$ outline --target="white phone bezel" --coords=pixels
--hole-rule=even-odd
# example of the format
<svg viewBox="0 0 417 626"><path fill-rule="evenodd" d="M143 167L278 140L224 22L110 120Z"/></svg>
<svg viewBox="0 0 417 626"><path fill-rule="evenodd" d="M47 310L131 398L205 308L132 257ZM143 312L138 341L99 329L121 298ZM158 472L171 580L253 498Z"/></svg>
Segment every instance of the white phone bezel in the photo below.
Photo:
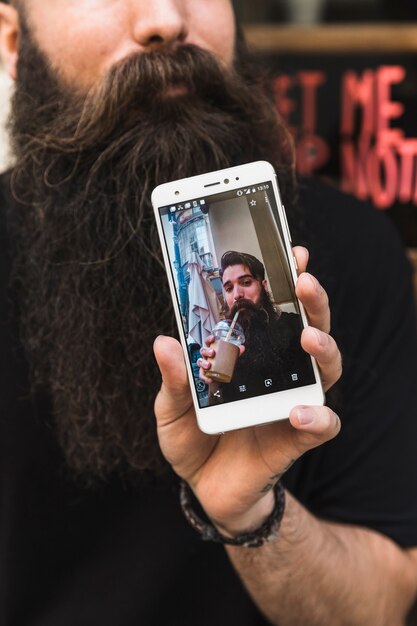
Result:
<svg viewBox="0 0 417 626"><path fill-rule="evenodd" d="M275 170L266 160L247 164L166 183L155 188L152 194L152 201L172 298L187 370L198 423L201 430L208 434L216 434L247 427L259 425L287 418L294 405L323 405L324 395L316 360L311 357L316 383L311 385L240 400L219 405L200 408L196 391L183 327L168 253L159 208L188 201L193 198L210 196L247 186L251 186L268 181L272 182L287 255L294 285L297 279L297 271L294 260L289 228L281 200ZM304 326L308 324L306 314L302 303L298 301Z"/></svg>

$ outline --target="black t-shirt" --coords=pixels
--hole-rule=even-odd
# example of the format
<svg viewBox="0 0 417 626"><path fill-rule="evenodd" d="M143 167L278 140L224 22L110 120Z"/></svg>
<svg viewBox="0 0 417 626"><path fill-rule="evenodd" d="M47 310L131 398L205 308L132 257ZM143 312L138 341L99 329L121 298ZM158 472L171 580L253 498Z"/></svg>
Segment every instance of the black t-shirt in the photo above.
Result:
<svg viewBox="0 0 417 626"><path fill-rule="evenodd" d="M310 359L302 349L300 342L302 323L299 314L294 313L282 312L279 318L258 326L257 331L258 348L254 354L249 342L245 343L246 350L238 360L231 382L220 386L221 401L229 402L295 388L315 382L313 370Z"/></svg>
<svg viewBox="0 0 417 626"><path fill-rule="evenodd" d="M0 348L0 623L4 626L137 626L231 626L259 626L267 624L244 589L220 545L203 542L184 520L178 503L177 482L173 476L148 480L142 487L124 486L116 479L98 491L82 490L67 479L60 450L53 435L47 398L30 398L27 367L17 336L17 320L10 321L6 289L10 268L3 196L0 215ZM311 237L311 268L328 290L333 312L333 331L344 355L344 374L335 402L341 405L342 431L336 439L305 455L285 476L286 486L314 513L323 518L368 526L388 535L402 546L417 546L417 357L416 320L409 283L410 269L386 218L352 199L317 183L303 183L300 193Z"/></svg>

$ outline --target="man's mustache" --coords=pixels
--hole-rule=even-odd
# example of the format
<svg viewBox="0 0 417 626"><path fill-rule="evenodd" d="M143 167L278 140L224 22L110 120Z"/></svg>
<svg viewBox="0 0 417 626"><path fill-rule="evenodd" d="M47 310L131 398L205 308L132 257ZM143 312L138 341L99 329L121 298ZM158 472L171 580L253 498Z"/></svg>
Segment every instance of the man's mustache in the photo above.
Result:
<svg viewBox="0 0 417 626"><path fill-rule="evenodd" d="M260 305L255 303L249 299L241 298L234 303L230 310L231 315L234 316L239 310L239 314L244 311L255 312L260 310Z"/></svg>
<svg viewBox="0 0 417 626"><path fill-rule="evenodd" d="M107 129L107 135L112 135L116 130L119 134L141 121L141 113L145 113L151 123L162 123L166 120L171 120L176 108L181 108L183 115L195 101L204 102L209 107L213 105L232 110L235 103L235 95L230 85L230 76L236 76L233 69L228 70L222 67L213 54L194 45L181 45L173 51L153 51L130 56L115 65L96 88L91 90L85 99L82 115L78 122L75 140L87 136L93 140L95 133L103 141L103 129Z"/></svg>
<svg viewBox="0 0 417 626"><path fill-rule="evenodd" d="M234 304L230 310L230 317L234 319L235 313L239 312L238 322L245 327L252 324L253 322L264 323L269 321L269 314L261 303L255 303L251 300L247 299L240 299Z"/></svg>

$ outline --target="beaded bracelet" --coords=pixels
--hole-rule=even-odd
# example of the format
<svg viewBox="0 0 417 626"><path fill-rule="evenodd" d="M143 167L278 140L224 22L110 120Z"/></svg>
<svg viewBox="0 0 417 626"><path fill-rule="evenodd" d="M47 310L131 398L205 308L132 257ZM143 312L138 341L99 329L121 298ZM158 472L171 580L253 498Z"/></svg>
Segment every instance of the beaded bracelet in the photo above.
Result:
<svg viewBox="0 0 417 626"><path fill-rule="evenodd" d="M224 544L245 547L260 547L265 543L271 541L277 537L278 532L285 508L285 490L280 480L274 486L275 503L272 512L259 528L253 531L242 533L234 537L229 537L221 533L211 524L204 521L197 515L193 509L191 500L192 492L188 484L182 480L180 484L180 505L187 520L190 524L201 536L204 541L211 541Z"/></svg>

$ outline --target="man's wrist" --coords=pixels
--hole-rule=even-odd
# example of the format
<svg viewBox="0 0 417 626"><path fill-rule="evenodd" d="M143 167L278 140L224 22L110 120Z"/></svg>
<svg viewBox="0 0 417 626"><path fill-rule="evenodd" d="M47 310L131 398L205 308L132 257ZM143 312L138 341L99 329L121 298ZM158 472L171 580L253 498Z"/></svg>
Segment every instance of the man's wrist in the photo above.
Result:
<svg viewBox="0 0 417 626"><path fill-rule="evenodd" d="M248 510L244 513L232 518L225 520L218 520L210 518L217 529L223 534L232 538L243 533L249 533L257 530L269 518L273 511L275 504L275 496L273 490L270 490Z"/></svg>
<svg viewBox="0 0 417 626"><path fill-rule="evenodd" d="M263 497L260 505L253 506L245 517L241 515L225 524L225 532L221 532L222 525L217 521L217 526L212 523L206 523L193 509L191 498L192 493L188 484L183 479L180 483L180 501L183 512L191 526L200 534L203 540L243 547L258 548L266 542L272 541L276 538L285 509L285 490L280 480L273 488L274 502L272 509L263 522L259 522L259 514L264 517L269 508L267 498ZM245 523L253 526L256 521L256 528L240 530ZM237 519L239 524L237 527Z"/></svg>

